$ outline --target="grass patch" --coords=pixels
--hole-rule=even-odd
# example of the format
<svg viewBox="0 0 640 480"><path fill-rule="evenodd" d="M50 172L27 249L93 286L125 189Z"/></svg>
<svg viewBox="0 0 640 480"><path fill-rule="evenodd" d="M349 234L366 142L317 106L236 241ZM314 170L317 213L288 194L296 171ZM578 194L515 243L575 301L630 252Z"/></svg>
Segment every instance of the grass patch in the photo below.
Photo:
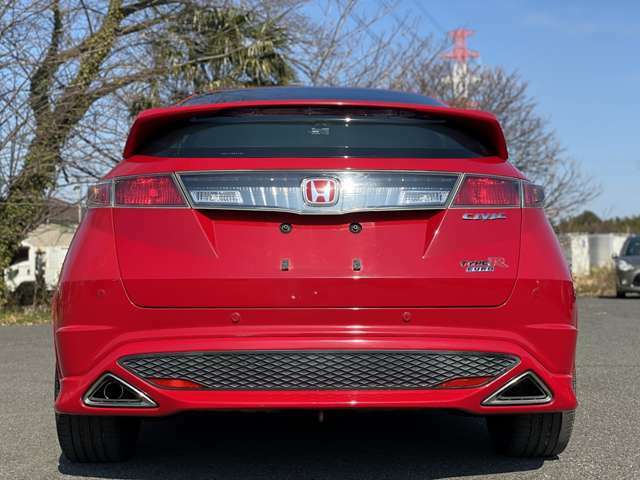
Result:
<svg viewBox="0 0 640 480"><path fill-rule="evenodd" d="M609 267L598 268L592 269L589 275L574 278L574 284L577 296L614 296L616 292L616 282L615 273L613 269Z"/></svg>
<svg viewBox="0 0 640 480"><path fill-rule="evenodd" d="M9 307L0 309L0 326L13 325L28 325L45 324L51 322L51 316L50 307L46 306L40 307Z"/></svg>

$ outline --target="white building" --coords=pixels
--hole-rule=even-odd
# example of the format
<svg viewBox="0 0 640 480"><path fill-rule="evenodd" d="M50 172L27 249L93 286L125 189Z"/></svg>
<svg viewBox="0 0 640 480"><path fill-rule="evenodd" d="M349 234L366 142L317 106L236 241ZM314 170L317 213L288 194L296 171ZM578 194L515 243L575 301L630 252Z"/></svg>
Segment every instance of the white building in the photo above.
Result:
<svg viewBox="0 0 640 480"><path fill-rule="evenodd" d="M50 291L55 288L68 249L76 229L77 225L67 225L50 223L41 225L31 232L25 240L23 240L14 258L10 267L5 270L5 282L9 291L14 292L21 288L30 288L35 284L36 278L37 262L43 261L44 279L47 287Z"/></svg>
<svg viewBox="0 0 640 480"><path fill-rule="evenodd" d="M65 257L82 215L82 207L56 199L49 199L48 204L48 209L46 217L43 223L32 231L28 235L22 242L9 267L3 272L6 286L10 292L16 292L16 297L19 302L29 301L29 296L32 296L36 280L37 266L41 264L47 289L52 290L56 287Z"/></svg>

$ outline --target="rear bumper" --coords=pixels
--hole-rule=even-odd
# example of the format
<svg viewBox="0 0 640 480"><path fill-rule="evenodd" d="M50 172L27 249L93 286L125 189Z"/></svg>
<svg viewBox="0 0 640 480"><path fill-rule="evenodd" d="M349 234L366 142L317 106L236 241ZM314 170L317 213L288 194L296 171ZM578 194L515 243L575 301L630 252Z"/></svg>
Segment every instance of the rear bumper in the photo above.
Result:
<svg viewBox="0 0 640 480"><path fill-rule="evenodd" d="M574 300L569 286L562 282L519 281L509 301L499 308L332 309L153 309L137 307L128 300L119 281L63 283L55 308L54 336L61 380L61 392L55 403L57 412L71 414L162 416L190 410L247 409L418 408L455 409L477 414L558 411L573 410L577 404L572 382L577 331L575 321ZM515 367L481 387L451 389L361 390L172 390L158 387L124 369L120 362L124 357L152 353L226 351L253 351L257 350L318 351L386 351L391 350L489 352L515 356L520 360ZM152 408L107 408L86 406L81 399L93 383L106 372L111 372L145 393L158 404ZM553 397L546 405L486 406L481 402L510 380L528 370L533 371L551 390Z"/></svg>
<svg viewBox="0 0 640 480"><path fill-rule="evenodd" d="M61 394L56 402L56 410L61 413L80 414L163 416L188 410L247 409L295 409L299 408L318 409L345 408L431 408L456 409L478 414L513 412L553 411L570 410L576 408L576 400L571 386L572 378L570 374L556 374L548 371L527 352L514 344L493 340L473 343L478 346L482 345L490 351L501 350L510 352L520 357L520 362L514 369L481 388L412 390L335 390L239 391L175 390L159 388L133 375L118 364L117 360L123 356L141 349L132 344L114 351L85 375L63 377ZM143 391L158 404L158 408L99 408L86 406L81 400L91 384L104 372L111 372ZM541 405L487 407L482 405L483 400L511 379L528 370L534 371L547 385L554 395L550 403ZM349 349L355 347L352 343L331 339L319 339L315 341L291 338L283 339L266 338L259 341L235 342L233 347L246 349L270 347L275 348L317 348L320 342L326 349ZM357 346L379 350L398 348L398 345L416 350L433 348L433 342L406 338L379 339ZM201 341L188 340L177 343L185 350L201 348ZM164 347L169 351L175 351L177 344L172 342ZM466 341L460 342L460 348L470 344ZM449 337L452 346L456 342Z"/></svg>

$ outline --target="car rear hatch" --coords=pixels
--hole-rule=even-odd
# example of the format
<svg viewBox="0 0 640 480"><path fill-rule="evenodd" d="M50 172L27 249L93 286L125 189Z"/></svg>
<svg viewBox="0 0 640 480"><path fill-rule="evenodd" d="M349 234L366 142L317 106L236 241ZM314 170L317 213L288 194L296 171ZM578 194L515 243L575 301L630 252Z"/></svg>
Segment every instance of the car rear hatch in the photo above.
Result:
<svg viewBox="0 0 640 480"><path fill-rule="evenodd" d="M459 307L499 305L507 300L516 279L520 242L520 181L466 174L456 168L456 157L489 157L488 162L500 161L500 144L488 122L464 115L453 118L431 114L423 125L412 116L397 118L387 111L382 118L357 112L306 113L312 119L276 117L287 126L286 136L278 137L279 131L261 131L262 122L274 122L275 111L247 114L210 116L183 116L187 130L161 123L152 140L129 139L128 155L147 154L137 158L138 165L173 159L175 167L169 176L126 176L113 178L113 214L117 250L123 283L133 303L146 307L254 308L321 307ZM319 156L335 157L345 145L353 157L381 156L389 160L386 169L317 169ZM220 169L218 159L232 157L265 156L265 169ZM429 157L451 158L451 171L428 171ZM394 170L395 158L426 158L413 169ZM180 200L173 203L148 204L145 194ZM150 131L148 124L134 126L132 137ZM292 158L298 158L300 167L316 165L312 168L290 168ZM432 153L426 151L443 135L453 146L439 140ZM433 135L427 146L420 143L423 134ZM290 137L300 134L306 144L302 145ZM199 158L198 168L184 158ZM325 145L332 138L338 138L337 144ZM278 138L278 148L274 148L272 138ZM490 150L480 156L478 148Z"/></svg>

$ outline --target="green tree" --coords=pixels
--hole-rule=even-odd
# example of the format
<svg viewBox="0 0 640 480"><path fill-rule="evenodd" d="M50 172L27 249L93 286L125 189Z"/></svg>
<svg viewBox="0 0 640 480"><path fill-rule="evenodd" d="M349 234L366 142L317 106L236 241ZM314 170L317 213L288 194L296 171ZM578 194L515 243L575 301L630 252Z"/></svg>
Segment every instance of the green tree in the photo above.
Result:
<svg viewBox="0 0 640 480"><path fill-rule="evenodd" d="M294 71L287 59L285 54L292 41L287 29L281 25L282 17L261 19L254 11L237 7L219 8L200 8L192 5L180 12L165 30L154 33L148 50L157 66L171 66L166 72L153 78L145 91L132 99L131 106L132 115L142 109L174 102L193 94L221 88L284 85L295 79Z"/></svg>
<svg viewBox="0 0 640 480"><path fill-rule="evenodd" d="M574 217L568 218L557 224L556 229L559 233L617 233L640 234L640 216L618 217L607 219L602 219L593 212L586 210Z"/></svg>

